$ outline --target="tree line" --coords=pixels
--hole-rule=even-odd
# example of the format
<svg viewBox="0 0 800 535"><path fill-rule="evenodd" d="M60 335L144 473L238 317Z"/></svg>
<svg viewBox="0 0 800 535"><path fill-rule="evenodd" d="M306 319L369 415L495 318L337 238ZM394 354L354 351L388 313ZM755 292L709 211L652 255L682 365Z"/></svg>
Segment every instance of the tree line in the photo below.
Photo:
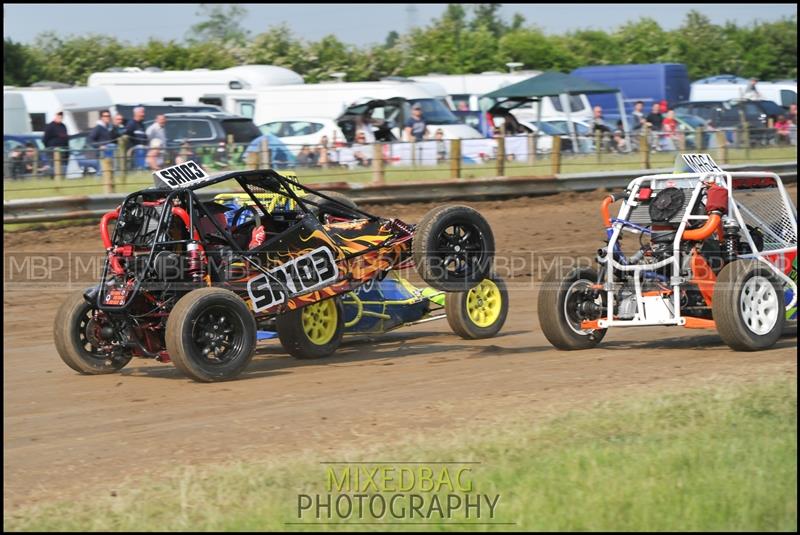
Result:
<svg viewBox="0 0 800 535"><path fill-rule="evenodd" d="M797 16L743 25L728 22L720 26L696 10L688 12L679 28L665 31L654 18L641 18L608 31L584 29L551 36L516 13L509 22L499 16L500 3L471 5L449 4L440 18L423 27L416 27L403 34L391 31L383 43L365 46L347 45L331 34L316 41L306 41L284 23L254 35L242 29L241 23L247 15L246 8L238 5L218 6L201 5L202 22L193 26L184 41L154 39L136 46L109 35L63 36L50 32L41 33L30 46L4 38L4 85L26 86L44 80L84 86L90 73L117 67L157 67L163 70L220 69L243 64L270 64L289 68L304 76L308 84L330 79L331 73L345 72L347 81L377 80L386 76L412 76L430 73L459 74L506 70L506 62L521 62L525 69L567 71L588 65L673 62L686 64L692 80L726 72L766 80L797 78Z"/></svg>

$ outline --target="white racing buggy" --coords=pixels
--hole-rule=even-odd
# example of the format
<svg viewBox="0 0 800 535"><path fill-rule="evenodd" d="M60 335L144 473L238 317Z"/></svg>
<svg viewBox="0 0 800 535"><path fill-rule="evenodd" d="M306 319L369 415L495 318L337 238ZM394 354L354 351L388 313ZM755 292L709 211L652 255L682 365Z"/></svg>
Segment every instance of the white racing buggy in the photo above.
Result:
<svg viewBox="0 0 800 535"><path fill-rule="evenodd" d="M716 329L724 342L735 350L750 351L766 349L774 345L790 322L796 326L797 294L797 214L778 174L763 172L725 172L706 154L678 155L675 173L644 176L632 180L623 195L608 195L601 205L609 242L597 251L598 270L579 268L562 273L554 269L547 277L540 292L538 310L541 328L549 341L559 349L569 350L593 348L602 340L608 328L634 326L675 326ZM633 235L635 250L626 253L623 249L623 235ZM611 219L608 207L619 199L623 201L617 217Z"/></svg>

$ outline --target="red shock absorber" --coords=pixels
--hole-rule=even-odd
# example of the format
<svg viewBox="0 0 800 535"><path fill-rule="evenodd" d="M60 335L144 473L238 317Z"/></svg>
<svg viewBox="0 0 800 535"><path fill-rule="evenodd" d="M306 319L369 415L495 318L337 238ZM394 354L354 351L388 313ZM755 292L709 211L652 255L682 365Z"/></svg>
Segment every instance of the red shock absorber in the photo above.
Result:
<svg viewBox="0 0 800 535"><path fill-rule="evenodd" d="M203 269L203 251L199 243L191 242L187 245L188 259L188 267L187 272L193 282L201 282L204 276Z"/></svg>

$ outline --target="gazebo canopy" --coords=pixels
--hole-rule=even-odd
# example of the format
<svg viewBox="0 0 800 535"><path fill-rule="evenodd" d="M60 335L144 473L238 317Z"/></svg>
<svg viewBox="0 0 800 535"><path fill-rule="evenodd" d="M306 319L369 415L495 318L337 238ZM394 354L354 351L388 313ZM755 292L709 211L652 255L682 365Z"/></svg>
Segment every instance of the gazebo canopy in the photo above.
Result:
<svg viewBox="0 0 800 535"><path fill-rule="evenodd" d="M566 94L616 93L619 89L597 82L592 81L558 72L549 71L541 74L483 95L485 97L496 99L501 98L536 98Z"/></svg>

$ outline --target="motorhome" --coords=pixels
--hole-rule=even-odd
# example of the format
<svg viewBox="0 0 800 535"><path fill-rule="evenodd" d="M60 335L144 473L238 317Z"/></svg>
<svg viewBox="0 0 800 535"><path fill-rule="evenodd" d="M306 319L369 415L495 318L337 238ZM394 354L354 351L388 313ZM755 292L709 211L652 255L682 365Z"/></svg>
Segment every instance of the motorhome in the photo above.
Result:
<svg viewBox="0 0 800 535"><path fill-rule="evenodd" d="M58 111L63 111L63 121L69 135L87 131L94 126L99 118L100 111L110 109L112 102L107 92L102 88L77 87L62 89L53 89L41 87L34 88L21 88L16 90L23 98L31 123L32 132L43 132L46 124L50 122Z"/></svg>
<svg viewBox="0 0 800 535"><path fill-rule="evenodd" d="M254 121L258 125L284 120L310 116L337 119L354 103L378 100L405 99L404 108L419 104L423 109L423 116L428 124L437 129L441 128L446 139L461 139L482 137L480 133L473 128L459 122L445 103L442 89L437 89L430 84L420 84L413 81L386 80L378 82L334 82L265 88L257 91ZM381 116L382 110L377 108L372 111L372 118L380 120L391 118ZM398 116L409 117L408 109ZM401 128L403 125L393 125L392 128Z"/></svg>
<svg viewBox="0 0 800 535"><path fill-rule="evenodd" d="M704 81L699 81L691 84L690 101L716 101L733 100L747 98L747 90L749 82L733 81L720 81L713 83L708 83ZM787 108L792 104L797 104L797 82L758 82L756 86L760 99L769 100L780 106Z"/></svg>
<svg viewBox="0 0 800 535"><path fill-rule="evenodd" d="M25 103L23 95L17 91L4 91L4 96L3 131L4 135L13 134L26 134L32 132L31 123Z"/></svg>
<svg viewBox="0 0 800 535"><path fill-rule="evenodd" d="M464 111L487 111L494 103L487 99L481 99L482 95L539 75L542 71L522 71L511 73L503 73L490 71L479 74L449 75L431 74L423 76L414 76L410 78L419 82L436 83L443 87L452 100L455 110ZM571 97L571 114L577 119L591 118L592 113L588 98L584 95L575 95ZM564 110L558 97L547 97L542 100L542 119L559 118L564 117ZM536 104L528 103L514 110L514 115L529 116L533 117L536 113Z"/></svg>
<svg viewBox="0 0 800 535"><path fill-rule="evenodd" d="M106 89L114 103L158 102L156 101L190 104L208 104L218 106L228 112L252 118L255 112L255 97L253 91L268 87L288 85L299 85L304 83L302 76L286 68L269 65L244 65L220 70L198 69L186 71L164 71L149 69L128 68L111 72L100 72L91 74L87 83L91 87L102 87Z"/></svg>

